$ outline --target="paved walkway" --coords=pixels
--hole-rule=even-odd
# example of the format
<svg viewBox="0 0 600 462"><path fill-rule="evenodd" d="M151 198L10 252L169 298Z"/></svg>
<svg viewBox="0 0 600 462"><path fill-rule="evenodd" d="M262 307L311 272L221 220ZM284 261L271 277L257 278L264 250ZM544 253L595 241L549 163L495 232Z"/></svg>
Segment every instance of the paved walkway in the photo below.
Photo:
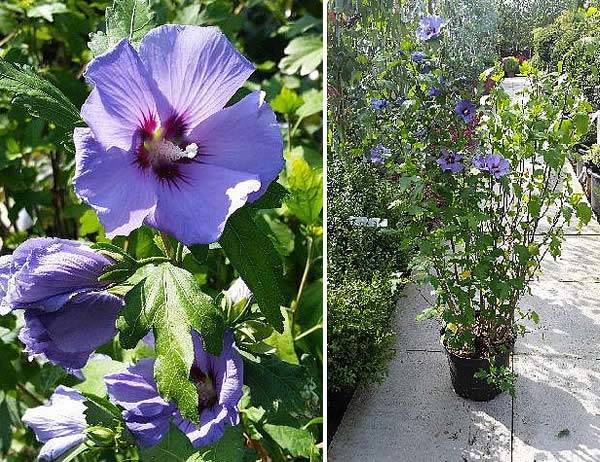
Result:
<svg viewBox="0 0 600 462"><path fill-rule="evenodd" d="M532 285L532 295L521 300L524 307L534 307L540 316L540 326L518 341L512 360L513 370L519 374L515 399L505 394L488 403L471 402L456 396L451 387L446 357L439 342L439 327L434 321L416 322L414 317L428 305L429 289L409 285L398 305L396 324L398 335L395 358L390 365L389 376L383 384L359 389L350 404L329 451L329 459L336 462L455 462L485 461L504 462L600 462L600 226L595 220L578 235L574 229L568 229L561 259L555 262L551 259L544 263L541 278ZM522 81L510 79L508 86L513 90L522 87Z"/></svg>

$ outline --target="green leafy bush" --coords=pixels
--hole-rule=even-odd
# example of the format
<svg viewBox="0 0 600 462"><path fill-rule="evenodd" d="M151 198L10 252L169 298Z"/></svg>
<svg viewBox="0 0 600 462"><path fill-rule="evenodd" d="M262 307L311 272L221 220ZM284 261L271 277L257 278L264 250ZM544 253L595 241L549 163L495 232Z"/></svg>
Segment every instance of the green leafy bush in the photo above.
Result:
<svg viewBox="0 0 600 462"><path fill-rule="evenodd" d="M395 338L392 322L396 299L387 273L373 273L371 280L364 280L351 275L343 279L334 287L329 288L327 297L328 311L328 391L333 392L351 389L360 383L378 383L385 377L388 363L393 356L392 348Z"/></svg>
<svg viewBox="0 0 600 462"><path fill-rule="evenodd" d="M560 64L564 70L570 74L589 100L596 111L600 106L600 55L597 50L600 45L600 13L598 9L600 3L592 2L588 7L566 10L551 24L546 27L534 30L534 60L550 71L556 71Z"/></svg>

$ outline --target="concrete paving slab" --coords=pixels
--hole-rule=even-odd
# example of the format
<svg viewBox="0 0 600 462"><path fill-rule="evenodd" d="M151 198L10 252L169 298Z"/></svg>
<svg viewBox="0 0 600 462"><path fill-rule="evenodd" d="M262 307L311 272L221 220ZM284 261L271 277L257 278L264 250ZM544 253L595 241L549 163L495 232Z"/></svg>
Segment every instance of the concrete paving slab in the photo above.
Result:
<svg viewBox="0 0 600 462"><path fill-rule="evenodd" d="M514 369L519 375L514 403L513 440L513 462L519 462L600 462L600 361L535 355L514 355L513 360Z"/></svg>
<svg viewBox="0 0 600 462"><path fill-rule="evenodd" d="M440 352L406 352L399 352L392 363L387 380L381 386L371 386L357 391L336 434L329 450L329 460L337 462L448 462L481 461L510 462L511 406L510 396L503 395L488 403L478 403L465 400L455 395L451 387L446 355Z"/></svg>
<svg viewBox="0 0 600 462"><path fill-rule="evenodd" d="M550 283L557 281L566 282L600 282L600 271L598 265L600 261L600 236L566 236L561 249L561 256L555 260L549 255L542 263L540 278Z"/></svg>
<svg viewBox="0 0 600 462"><path fill-rule="evenodd" d="M406 350L417 350L442 351L442 347L439 340L439 323L435 320L429 320L417 321L415 317L428 307L432 305L435 300L435 296L431 294L432 288L430 285L418 286L414 284L408 284L405 289L397 304L395 325L398 336L397 351Z"/></svg>
<svg viewBox="0 0 600 462"><path fill-rule="evenodd" d="M520 307L527 310L532 309L536 311L541 319L539 325L528 323L529 333L523 338L518 339L514 349L518 353L540 353L550 355L565 355L577 357L588 357L600 359L600 284L594 283L565 283L543 280L532 285L532 295L525 296L521 301Z"/></svg>

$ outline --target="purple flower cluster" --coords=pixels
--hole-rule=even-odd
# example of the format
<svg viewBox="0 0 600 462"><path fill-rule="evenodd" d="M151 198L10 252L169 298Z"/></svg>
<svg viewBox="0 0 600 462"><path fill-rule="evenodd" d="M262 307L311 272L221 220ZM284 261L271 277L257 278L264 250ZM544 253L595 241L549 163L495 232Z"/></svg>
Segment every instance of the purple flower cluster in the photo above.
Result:
<svg viewBox="0 0 600 462"><path fill-rule="evenodd" d="M105 376L105 380L110 400L124 409L122 414L128 428L142 446L154 446L167 434L171 421L184 433L196 448L215 442L223 436L226 425L236 426L239 422L239 415L237 405L242 396L243 374L243 362L235 347L233 334L228 330L224 337L224 345L220 356L213 356L204 350L202 340L199 334L193 332L195 358L191 369L190 378L195 383L198 395L199 426L181 416L174 403L167 402L159 395L153 375L154 359L143 359L125 372Z"/></svg>
<svg viewBox="0 0 600 462"><path fill-rule="evenodd" d="M446 150L442 150L441 157L436 161L443 171L449 171L453 173L458 173L464 169L463 158L461 154Z"/></svg>
<svg viewBox="0 0 600 462"><path fill-rule="evenodd" d="M455 113L461 117L466 124L472 122L475 117L476 113L476 108L472 102L463 98L456 106L455 109Z"/></svg>
<svg viewBox="0 0 600 462"><path fill-rule="evenodd" d="M97 280L103 271L114 262L79 242L54 238L33 238L19 246L11 256L3 257L0 267L0 316L21 308L25 313L25 325L19 333L19 338L24 344L30 359L40 356L72 372L83 367L95 349L112 339L116 333L115 321L123 302L120 298L105 291L106 284ZM91 316L94 320L93 324L85 321Z"/></svg>
<svg viewBox="0 0 600 462"><path fill-rule="evenodd" d="M390 157L390 149L379 143L376 147L371 150L371 162L377 164L383 164L386 159Z"/></svg>
<svg viewBox="0 0 600 462"><path fill-rule="evenodd" d="M430 40L439 36L441 32L441 29L445 22L443 18L435 15L432 15L421 18L421 19L416 30L416 35L419 40L426 41Z"/></svg>
<svg viewBox="0 0 600 462"><path fill-rule="evenodd" d="M89 128L75 129L76 162L75 187L77 195L96 210L109 238L128 234L145 223L171 235L185 244L211 243L219 239L228 217L246 203L258 199L283 168L283 141L275 115L258 90L229 107L224 107L255 69L216 27L165 25L152 30L143 38L138 51L125 39L108 52L93 60L85 73L86 80L95 87L82 107L81 115Z"/></svg>
<svg viewBox="0 0 600 462"><path fill-rule="evenodd" d="M382 110L387 108L389 104L387 100L383 99L372 98L371 101L371 107L375 110Z"/></svg>
<svg viewBox="0 0 600 462"><path fill-rule="evenodd" d="M210 243L219 239L229 216L244 205L261 197L283 168L283 143L279 125L262 92L253 92L229 107L224 107L255 69L252 64L242 56L216 27L165 25L148 32L137 51L126 38L90 63L84 77L94 86L80 113L89 128L75 128L76 166L74 181L76 195L95 209L109 237L128 234L145 223L171 235L184 244ZM124 300L108 292L108 285L98 279L114 261L80 242L54 238L34 238L19 246L12 255L0 257L0 315L23 309L25 324L19 334L29 358L42 357L81 378L81 371L96 349L116 336L115 322ZM238 403L242 396L243 362L235 346L233 332L225 332L222 353L217 357L205 352L200 334L192 332L195 358L189 375L197 390L199 426L183 418L174 403L163 400L156 387L153 359L143 359L126 371L104 377L110 400L123 408L125 424L143 447L157 444L168 431L172 422L185 433L196 448L215 442L223 436L226 426L239 424ZM59 385L47 405L27 410L22 420L43 444L38 460L52 461L86 440L85 399L77 390ZM252 296L241 280L230 289L229 297ZM373 109L384 109L389 103L385 100L372 99ZM150 333L143 339L151 346L154 339Z"/></svg>
<svg viewBox="0 0 600 462"><path fill-rule="evenodd" d="M500 155L492 154L486 155L479 155L473 159L473 165L477 168L482 171L488 172L497 179L501 178L509 172L510 168L510 164L508 160Z"/></svg>

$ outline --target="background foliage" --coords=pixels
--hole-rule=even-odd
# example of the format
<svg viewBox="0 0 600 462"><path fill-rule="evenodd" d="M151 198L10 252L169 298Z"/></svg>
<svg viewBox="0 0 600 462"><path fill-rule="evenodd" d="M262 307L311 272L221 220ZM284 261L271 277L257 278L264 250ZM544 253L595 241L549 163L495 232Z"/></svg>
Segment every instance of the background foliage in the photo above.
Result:
<svg viewBox="0 0 600 462"><path fill-rule="evenodd" d="M320 460L318 444L322 437L321 400L322 378L322 197L321 114L322 100L321 49L322 39L321 2L310 0L235 1L127 0L118 2L71 0L11 0L0 4L0 251L8 254L31 236L52 236L108 242L94 211L79 202L72 190L74 156L71 135L73 126L82 124L77 112L90 90L81 77L86 65L95 55L121 38L132 7L138 8L132 40L139 40L152 24L173 23L219 26L240 51L257 66L257 70L232 101L236 101L251 91L262 89L280 119L285 145L286 166L279 181L289 192L283 205L275 209L259 211L251 218L258 230L248 238L263 235L275 248L269 266L284 270L282 300L285 329L279 334L267 325L242 325L237 333L245 356L247 392L241 403L244 438L240 435L220 446L231 448L246 442L233 456L212 454L228 460ZM24 321L16 314L0 318L0 435L0 459L13 462L34 460L38 446L32 433L22 426L20 417L27 407L40 405L59 383L74 385L78 382L50 363L28 362L15 335ZM182 264L207 295L220 298L241 271L253 275L247 255L232 264L235 255L214 244L203 259L186 251ZM145 226L125 238L118 237L111 242L137 259L168 253L168 245ZM120 365L151 353L141 344L132 350L123 350L116 342L101 349ZM122 461L124 456L97 447L95 452L74 457L79 461ZM92 361L83 386L96 391L101 372ZM182 461L188 457L189 445L176 432L167 444L174 444ZM142 455L142 460L164 460L164 451L174 448L159 447ZM224 317L234 315L237 308L221 303ZM254 293L263 311L265 294ZM125 456L139 460L135 448ZM237 225L233 216L228 227ZM250 396L250 388L259 390Z"/></svg>

